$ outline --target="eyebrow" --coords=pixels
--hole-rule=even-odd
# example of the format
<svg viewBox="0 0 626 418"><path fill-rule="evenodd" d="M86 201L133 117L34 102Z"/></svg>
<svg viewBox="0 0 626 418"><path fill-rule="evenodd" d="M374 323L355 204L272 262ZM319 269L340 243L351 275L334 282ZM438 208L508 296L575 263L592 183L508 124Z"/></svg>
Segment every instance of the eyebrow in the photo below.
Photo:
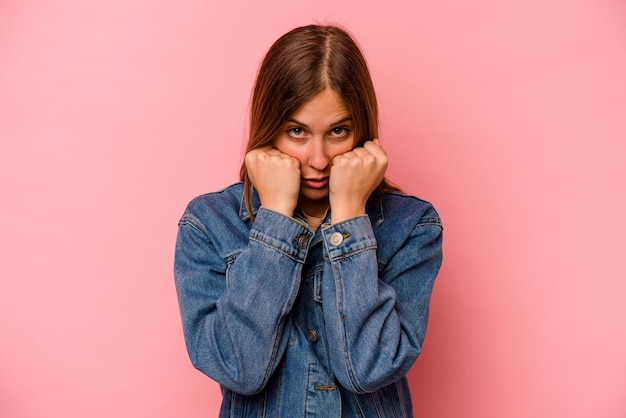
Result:
<svg viewBox="0 0 626 418"><path fill-rule="evenodd" d="M347 116L335 122L331 123L330 127L336 127L336 126L351 120L353 119L349 116ZM287 121L301 126L307 129L309 129L309 127L305 124L292 118L291 118L287 120Z"/></svg>

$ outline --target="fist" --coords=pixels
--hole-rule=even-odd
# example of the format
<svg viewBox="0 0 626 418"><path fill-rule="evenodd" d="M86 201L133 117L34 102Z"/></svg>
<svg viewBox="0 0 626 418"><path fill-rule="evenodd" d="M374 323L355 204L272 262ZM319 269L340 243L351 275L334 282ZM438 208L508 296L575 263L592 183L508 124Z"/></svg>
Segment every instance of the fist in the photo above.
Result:
<svg viewBox="0 0 626 418"><path fill-rule="evenodd" d="M298 160L273 148L269 145L248 152L245 157L245 163L248 175L252 184L259 195L262 206L288 216L292 216L298 201L301 177L300 164Z"/></svg>
<svg viewBox="0 0 626 418"><path fill-rule="evenodd" d="M379 140L368 141L361 147L357 147L346 153L333 157L329 183L329 198L332 216L331 222L333 223L365 213L365 205L370 195L382 181L388 164L387 156L384 150L380 145Z"/></svg>

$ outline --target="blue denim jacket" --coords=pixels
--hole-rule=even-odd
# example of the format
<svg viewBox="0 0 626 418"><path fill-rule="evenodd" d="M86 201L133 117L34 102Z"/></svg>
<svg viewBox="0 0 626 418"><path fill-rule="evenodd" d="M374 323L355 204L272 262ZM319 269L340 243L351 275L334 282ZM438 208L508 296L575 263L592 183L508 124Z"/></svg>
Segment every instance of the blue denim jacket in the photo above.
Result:
<svg viewBox="0 0 626 418"><path fill-rule="evenodd" d="M252 223L242 198L243 184L238 183L221 191L200 196L190 203L180 221L175 254L175 279L187 348L192 364L221 385L223 396L220 417L413 417L406 374L420 353L426 329L431 289L441 263L442 226L437 213L429 203L400 193L389 193L367 205L367 213L330 226L329 219L314 233L309 230L299 211L288 217L259 206L258 196L252 197L256 220Z"/></svg>

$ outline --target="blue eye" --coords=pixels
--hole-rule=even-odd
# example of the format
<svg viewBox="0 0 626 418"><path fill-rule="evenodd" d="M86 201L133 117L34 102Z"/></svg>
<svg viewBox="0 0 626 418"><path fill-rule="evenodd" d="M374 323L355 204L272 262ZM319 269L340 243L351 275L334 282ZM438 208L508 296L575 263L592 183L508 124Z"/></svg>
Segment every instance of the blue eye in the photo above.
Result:
<svg viewBox="0 0 626 418"><path fill-rule="evenodd" d="M348 135L350 131L349 130L348 128L344 127L336 127L332 129L332 135L336 137L344 137Z"/></svg>
<svg viewBox="0 0 626 418"><path fill-rule="evenodd" d="M300 138L304 136L304 131L302 128L298 127L292 127L287 130L288 135L293 138Z"/></svg>

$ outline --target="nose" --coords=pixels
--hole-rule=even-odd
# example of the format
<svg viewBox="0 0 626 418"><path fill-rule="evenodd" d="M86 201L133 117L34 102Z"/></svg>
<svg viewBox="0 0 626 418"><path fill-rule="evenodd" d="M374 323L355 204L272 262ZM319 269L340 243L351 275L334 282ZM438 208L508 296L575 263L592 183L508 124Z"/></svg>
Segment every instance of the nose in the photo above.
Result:
<svg viewBox="0 0 626 418"><path fill-rule="evenodd" d="M310 148L309 152L308 165L313 168L319 171L323 171L327 169L330 163L330 159L326 150L323 138L314 138L314 140L310 142Z"/></svg>

